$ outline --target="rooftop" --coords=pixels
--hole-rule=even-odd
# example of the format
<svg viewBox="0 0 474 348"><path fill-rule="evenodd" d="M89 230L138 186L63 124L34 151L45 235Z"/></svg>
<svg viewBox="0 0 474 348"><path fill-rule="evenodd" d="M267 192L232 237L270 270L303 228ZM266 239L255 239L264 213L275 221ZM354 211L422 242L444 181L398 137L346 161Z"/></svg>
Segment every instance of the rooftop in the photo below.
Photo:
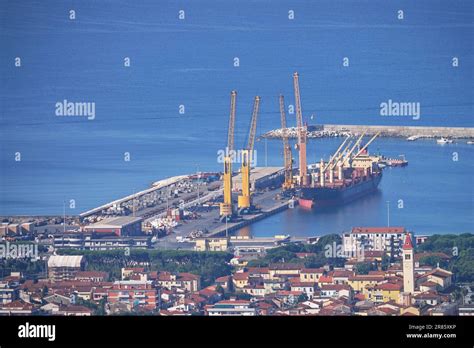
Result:
<svg viewBox="0 0 474 348"><path fill-rule="evenodd" d="M383 233L403 233L406 231L404 227L353 227L351 233Z"/></svg>
<svg viewBox="0 0 474 348"><path fill-rule="evenodd" d="M48 260L48 267L72 267L79 268L83 259L83 255L52 255Z"/></svg>
<svg viewBox="0 0 474 348"><path fill-rule="evenodd" d="M129 225L135 223L141 222L143 218L137 217L121 216L123 217L117 217L107 218L100 221L96 223L86 226L87 229L108 228L121 228Z"/></svg>

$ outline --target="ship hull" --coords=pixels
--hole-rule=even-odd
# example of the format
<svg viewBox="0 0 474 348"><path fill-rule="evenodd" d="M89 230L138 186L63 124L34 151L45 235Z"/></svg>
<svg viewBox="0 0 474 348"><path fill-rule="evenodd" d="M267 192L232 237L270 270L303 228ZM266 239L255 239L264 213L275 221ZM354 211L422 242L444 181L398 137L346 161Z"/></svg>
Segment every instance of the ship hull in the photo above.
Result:
<svg viewBox="0 0 474 348"><path fill-rule="evenodd" d="M382 172L371 176L366 179L354 184L336 188L324 187L316 187L300 188L299 197L299 205L306 208L311 208L315 207L318 208L331 207L343 205L358 199L376 191L382 178Z"/></svg>

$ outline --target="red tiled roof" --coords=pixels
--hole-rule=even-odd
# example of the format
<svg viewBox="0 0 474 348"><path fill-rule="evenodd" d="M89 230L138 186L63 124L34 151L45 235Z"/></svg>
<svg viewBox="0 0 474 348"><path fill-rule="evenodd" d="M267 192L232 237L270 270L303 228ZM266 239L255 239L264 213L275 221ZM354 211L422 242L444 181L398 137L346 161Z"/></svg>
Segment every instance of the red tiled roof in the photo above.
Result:
<svg viewBox="0 0 474 348"><path fill-rule="evenodd" d="M346 270L334 270L333 275L334 278L342 278L352 276L354 275L354 272Z"/></svg>
<svg viewBox="0 0 474 348"><path fill-rule="evenodd" d="M34 307L32 304L25 302L22 300L16 300L6 304L1 305L3 306L1 307L5 309L30 310L34 309Z"/></svg>
<svg viewBox="0 0 474 348"><path fill-rule="evenodd" d="M426 274L429 275L431 275L443 278L446 278L452 275L452 273L448 271L438 268L435 269L430 272Z"/></svg>
<svg viewBox="0 0 474 348"><path fill-rule="evenodd" d="M301 273L311 273L320 274L324 273L325 269L323 268L303 268L301 271Z"/></svg>
<svg viewBox="0 0 474 348"><path fill-rule="evenodd" d="M424 252L420 253L416 253L414 256L415 261L419 261L421 258L429 256L433 256L438 257L445 260L450 259L450 256L444 253L440 252Z"/></svg>
<svg viewBox="0 0 474 348"><path fill-rule="evenodd" d="M236 274L235 272L233 276L234 280L248 280L249 277L249 273L247 272L237 272Z"/></svg>
<svg viewBox="0 0 474 348"><path fill-rule="evenodd" d="M421 293L414 296L415 299L438 299L439 297L439 296L436 292L430 291L426 291L428 292Z"/></svg>
<svg viewBox="0 0 474 348"><path fill-rule="evenodd" d="M253 274L264 274L269 273L269 268L267 267L248 267L247 269L248 273Z"/></svg>
<svg viewBox="0 0 474 348"><path fill-rule="evenodd" d="M279 290L281 291L277 291L277 295L289 296L290 295L298 296L302 294L304 292L300 291L295 291Z"/></svg>
<svg viewBox="0 0 474 348"><path fill-rule="evenodd" d="M409 233L408 233L405 235L404 242L402 249L405 250L413 250L413 245L411 239L411 237Z"/></svg>
<svg viewBox="0 0 474 348"><path fill-rule="evenodd" d="M334 290L338 291L343 290L350 290L351 288L350 286L342 284L329 284L325 285L321 285L321 290Z"/></svg>
<svg viewBox="0 0 474 348"><path fill-rule="evenodd" d="M101 277L103 278L107 277L108 273L107 272L97 271L78 271L75 276L76 279L84 277L85 278L93 278L91 277L97 278Z"/></svg>
<svg viewBox="0 0 474 348"><path fill-rule="evenodd" d="M382 275L357 275L349 277L349 281L379 281L384 279L384 276Z"/></svg>
<svg viewBox="0 0 474 348"><path fill-rule="evenodd" d="M216 303L219 304L235 304L240 305L244 304L249 305L250 303L250 301L244 300L223 300Z"/></svg>
<svg viewBox="0 0 474 348"><path fill-rule="evenodd" d="M436 287L438 284L432 281L426 281L422 283L421 282L420 286L431 287Z"/></svg>
<svg viewBox="0 0 474 348"><path fill-rule="evenodd" d="M390 291L400 291L402 288L403 287L401 283L381 283L383 284L378 284L374 287L377 289L385 290Z"/></svg>
<svg viewBox="0 0 474 348"><path fill-rule="evenodd" d="M323 275L319 278L318 282L321 283L331 283L333 282L333 278L330 276L323 276Z"/></svg>
<svg viewBox="0 0 474 348"><path fill-rule="evenodd" d="M60 306L59 309L60 312L66 312L85 313L92 313L92 309L88 308L84 306L74 305L69 305L67 306Z"/></svg>

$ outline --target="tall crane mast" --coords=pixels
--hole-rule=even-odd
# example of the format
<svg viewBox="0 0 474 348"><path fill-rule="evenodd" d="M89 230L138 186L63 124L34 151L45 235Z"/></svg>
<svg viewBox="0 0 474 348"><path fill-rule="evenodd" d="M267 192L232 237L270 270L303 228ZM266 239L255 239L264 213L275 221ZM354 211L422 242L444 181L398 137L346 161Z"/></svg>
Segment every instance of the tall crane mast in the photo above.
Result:
<svg viewBox="0 0 474 348"><path fill-rule="evenodd" d="M251 120L248 137L248 141L247 146L242 152L241 177L242 175L242 194L238 198L238 209L239 213L244 213L248 212L251 208L250 181L250 168L252 161L252 156L256 132L257 124L258 113L260 101L260 97L256 96L254 100L253 110Z"/></svg>
<svg viewBox="0 0 474 348"><path fill-rule="evenodd" d="M235 120L236 100L237 92L232 90L231 95L231 100L228 133L227 149L224 159L223 189L223 193L224 199L220 206L220 217L222 221L231 219L233 215L232 190L232 161L234 149L234 132Z"/></svg>
<svg viewBox="0 0 474 348"><path fill-rule="evenodd" d="M283 184L283 189L287 190L293 188L293 181L292 158L292 153L291 148L289 145L287 125L286 118L285 109L284 96L280 94L279 98L280 114L281 118L282 138L283 142L284 166L285 180Z"/></svg>
<svg viewBox="0 0 474 348"><path fill-rule="evenodd" d="M300 186L307 186L307 169L306 146L306 141L307 133L306 128L303 123L301 106L299 84L299 76L296 71L293 75L295 102L297 122L298 143L299 157L299 164Z"/></svg>

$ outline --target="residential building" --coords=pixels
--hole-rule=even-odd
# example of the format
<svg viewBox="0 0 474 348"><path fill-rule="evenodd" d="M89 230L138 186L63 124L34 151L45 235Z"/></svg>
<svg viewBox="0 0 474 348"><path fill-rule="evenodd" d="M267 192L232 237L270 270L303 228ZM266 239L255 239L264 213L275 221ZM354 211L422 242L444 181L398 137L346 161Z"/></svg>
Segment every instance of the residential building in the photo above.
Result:
<svg viewBox="0 0 474 348"><path fill-rule="evenodd" d="M130 307L133 308L139 307L150 310L155 310L157 307L157 297L158 299L157 291L153 286L151 281L136 281L130 280L128 281L118 281L114 282L113 287L107 291L107 300L109 304L120 303L125 304Z"/></svg>
<svg viewBox="0 0 474 348"><path fill-rule="evenodd" d="M54 255L49 257L48 262L48 275L49 279L53 281L57 281L70 280L75 279L77 272L83 270L85 266L85 258L81 255Z"/></svg>
<svg viewBox="0 0 474 348"><path fill-rule="evenodd" d="M320 277L325 273L325 269L323 268L302 268L299 274L300 280L302 282L318 282Z"/></svg>
<svg viewBox="0 0 474 348"><path fill-rule="evenodd" d="M383 303L392 301L395 302L399 302L400 298L400 294L402 291L403 286L402 283L390 283L386 282L386 283L377 284L373 285L367 285L363 291L363 293L367 299L375 303Z"/></svg>
<svg viewBox="0 0 474 348"><path fill-rule="evenodd" d="M157 284L167 289L178 288L191 292L195 292L199 290L201 286L200 283L200 276L189 273L178 273L162 272L157 273L156 285Z"/></svg>
<svg viewBox="0 0 474 348"><path fill-rule="evenodd" d="M368 251L383 251L387 253L393 253L394 258L400 255L403 242L403 237L406 233L406 229L403 227L353 227L351 232L343 234L343 249L345 253L353 253L357 251L363 250L364 253Z"/></svg>

